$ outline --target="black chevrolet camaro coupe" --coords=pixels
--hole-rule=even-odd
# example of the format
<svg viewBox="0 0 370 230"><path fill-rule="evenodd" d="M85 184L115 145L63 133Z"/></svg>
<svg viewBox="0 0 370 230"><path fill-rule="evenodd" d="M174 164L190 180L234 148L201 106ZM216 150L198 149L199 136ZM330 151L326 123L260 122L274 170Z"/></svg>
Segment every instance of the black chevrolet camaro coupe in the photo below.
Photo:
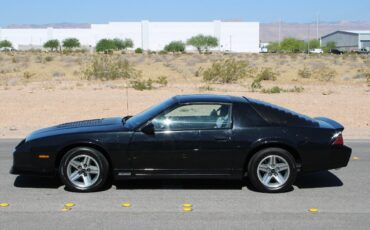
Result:
<svg viewBox="0 0 370 230"><path fill-rule="evenodd" d="M110 179L141 178L210 178L241 179L246 176L257 190L264 192L283 192L291 187L298 172L317 171L345 167L350 159L351 149L343 144L342 132L344 127L335 121L325 117L311 118L280 107L250 98L218 95L181 95L169 99L134 116L90 120L67 123L35 131L28 136L17 145L14 152L14 160L11 174L26 174L59 175L68 189L87 192L101 189Z"/></svg>

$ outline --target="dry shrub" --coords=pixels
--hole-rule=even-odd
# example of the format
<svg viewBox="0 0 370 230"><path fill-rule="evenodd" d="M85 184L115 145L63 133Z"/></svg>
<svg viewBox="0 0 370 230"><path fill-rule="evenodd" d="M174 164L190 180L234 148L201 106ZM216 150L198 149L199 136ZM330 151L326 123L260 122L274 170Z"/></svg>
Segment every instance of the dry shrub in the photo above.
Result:
<svg viewBox="0 0 370 230"><path fill-rule="evenodd" d="M231 58L231 59L222 60L213 62L211 67L208 68L203 71L203 80L207 82L220 83L233 83L241 79L253 76L254 70L255 69L251 68L248 62Z"/></svg>
<svg viewBox="0 0 370 230"><path fill-rule="evenodd" d="M314 71L315 76L318 80L323 81L330 81L334 79L337 74L337 73L334 69L327 67L323 67L325 68L320 68Z"/></svg>
<svg viewBox="0 0 370 230"><path fill-rule="evenodd" d="M86 79L91 80L95 79L104 80L129 79L137 78L141 76L141 72L136 70L126 59L120 58L115 56L103 55L97 55L99 56L94 56L83 72Z"/></svg>
<svg viewBox="0 0 370 230"><path fill-rule="evenodd" d="M298 75L303 78L311 78L312 74L312 72L305 64L303 68L304 69L299 69L298 71Z"/></svg>

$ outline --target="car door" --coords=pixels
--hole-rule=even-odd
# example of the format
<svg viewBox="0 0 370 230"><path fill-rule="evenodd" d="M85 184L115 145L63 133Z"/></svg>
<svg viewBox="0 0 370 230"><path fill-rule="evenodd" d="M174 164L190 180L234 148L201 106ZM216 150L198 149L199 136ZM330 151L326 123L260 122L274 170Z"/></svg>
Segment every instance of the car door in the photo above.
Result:
<svg viewBox="0 0 370 230"><path fill-rule="evenodd" d="M206 129L201 129L199 134L200 146L199 151L191 156L192 160L192 167L194 171L197 171L202 174L223 175L231 174L234 154L238 149L233 140L232 133L232 104L217 104L218 107L216 117L216 125L209 127Z"/></svg>
<svg viewBox="0 0 370 230"><path fill-rule="evenodd" d="M184 160L189 153L199 148L199 132L191 130L181 131L155 130L153 134L147 134L140 131L134 132L129 148L129 153L131 157L133 170L135 175L169 175L167 174L179 175L184 174L186 169L185 167Z"/></svg>
<svg viewBox="0 0 370 230"><path fill-rule="evenodd" d="M185 161L192 152L198 151L200 147L199 142L199 129L192 128L192 124L187 115L189 115L188 105L178 105L163 112L158 115L152 120L147 122L146 126L153 126L153 133L148 133L140 129L134 133L129 146L129 150L135 175L182 175L189 171L188 165Z"/></svg>

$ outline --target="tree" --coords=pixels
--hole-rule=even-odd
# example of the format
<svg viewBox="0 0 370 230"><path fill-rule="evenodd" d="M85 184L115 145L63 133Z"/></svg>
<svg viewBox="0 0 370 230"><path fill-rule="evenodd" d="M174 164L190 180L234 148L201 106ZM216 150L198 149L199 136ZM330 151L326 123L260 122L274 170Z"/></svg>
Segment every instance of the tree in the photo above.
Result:
<svg viewBox="0 0 370 230"><path fill-rule="evenodd" d="M329 41L329 43L328 41L324 47L323 46L323 50L326 54L327 53L332 49L335 49L336 47L336 43L333 41Z"/></svg>
<svg viewBox="0 0 370 230"><path fill-rule="evenodd" d="M299 40L294 38L285 38L280 44L280 49L283 51L291 53L296 53L303 52L305 48L305 46L304 41Z"/></svg>
<svg viewBox="0 0 370 230"><path fill-rule="evenodd" d="M115 44L117 50L124 50L128 48L133 48L134 44L132 40L127 38L124 40L117 38L116 37L113 41Z"/></svg>
<svg viewBox="0 0 370 230"><path fill-rule="evenodd" d="M102 52L112 50L118 49L117 48L115 41L111 39L101 39L101 41L100 39L96 45L96 51L98 52Z"/></svg>
<svg viewBox="0 0 370 230"><path fill-rule="evenodd" d="M186 46L184 42L180 41L173 41L171 42L164 47L164 50L168 52L184 52L185 50L185 46Z"/></svg>
<svg viewBox="0 0 370 230"><path fill-rule="evenodd" d="M0 40L0 48L12 48L12 43L10 41L6 40L2 40L1 42Z"/></svg>
<svg viewBox="0 0 370 230"><path fill-rule="evenodd" d="M200 34L199 35L191 37L191 38L187 40L187 44L193 46L197 49L199 53L202 53L204 51L208 52L209 48L217 47L218 45L218 39L215 37L211 36L207 36Z"/></svg>
<svg viewBox="0 0 370 230"><path fill-rule="evenodd" d="M280 47L279 42L270 42L267 46L268 52L275 53L280 51L281 50Z"/></svg>
<svg viewBox="0 0 370 230"><path fill-rule="evenodd" d="M77 48L80 47L80 43L78 39L76 38L68 38L64 40L63 41L63 47L69 49Z"/></svg>
<svg viewBox="0 0 370 230"><path fill-rule="evenodd" d="M315 49L320 48L320 41L317 39L313 39L308 41L308 45L309 49Z"/></svg>
<svg viewBox="0 0 370 230"><path fill-rule="evenodd" d="M48 40L48 41L44 43L43 47L47 49L50 49L52 51L57 50L60 46L60 42L56 39L51 39L53 40Z"/></svg>

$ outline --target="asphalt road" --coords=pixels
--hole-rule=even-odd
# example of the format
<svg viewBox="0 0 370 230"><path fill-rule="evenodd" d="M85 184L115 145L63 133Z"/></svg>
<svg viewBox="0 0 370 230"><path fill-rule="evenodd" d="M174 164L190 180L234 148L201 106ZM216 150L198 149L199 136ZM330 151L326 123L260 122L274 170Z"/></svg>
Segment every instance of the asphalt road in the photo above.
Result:
<svg viewBox="0 0 370 230"><path fill-rule="evenodd" d="M18 140L0 140L0 202L8 202L10 207L0 207L0 229L40 229L162 229L294 229L370 229L370 141L348 141L347 144L353 148L353 155L359 159L352 158L348 166L342 169L299 176L292 191L281 194L264 194L253 191L241 182L200 180L202 181L141 181L121 182L102 192L86 194L72 193L65 190L58 180L38 177L17 177L8 173L12 163L11 153ZM193 212L183 213L181 204L185 202L193 204ZM60 211L66 202L72 202L76 205L69 211ZM130 202L132 206L128 209L121 206L121 202ZM308 208L317 208L318 212L314 214L309 212Z"/></svg>

